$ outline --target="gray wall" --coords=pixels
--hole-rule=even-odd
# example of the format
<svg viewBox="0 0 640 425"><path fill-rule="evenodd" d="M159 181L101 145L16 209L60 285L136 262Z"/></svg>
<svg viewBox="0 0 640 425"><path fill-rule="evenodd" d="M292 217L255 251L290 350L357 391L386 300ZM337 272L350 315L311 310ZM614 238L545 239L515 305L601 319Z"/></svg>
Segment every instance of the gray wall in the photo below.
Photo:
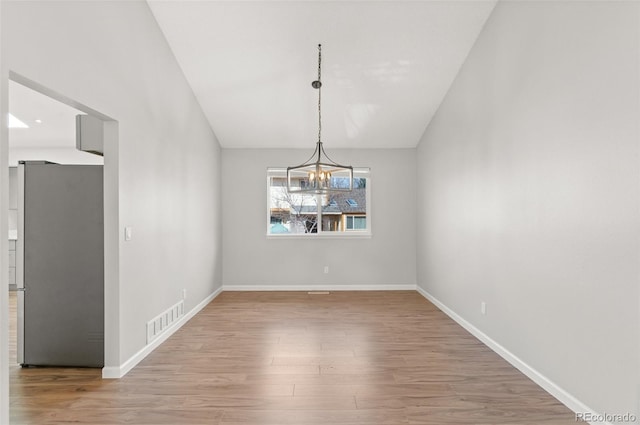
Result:
<svg viewBox="0 0 640 425"><path fill-rule="evenodd" d="M258 149L223 149L223 174L230 177L225 180L223 192L223 246L223 279L226 290L250 285L256 288L293 287L304 288L321 285L342 287L353 285L370 288L388 286L399 288L403 285L415 286L415 149L381 150L333 150L327 145L327 152L336 162L371 168L372 237L368 239L267 239L266 233L267 196L266 191L266 171L268 167L284 167L297 164L307 159L314 149L312 144L308 150ZM329 274L324 274L324 265L329 265Z"/></svg>
<svg viewBox="0 0 640 425"><path fill-rule="evenodd" d="M117 146L105 146L105 186L105 193L116 193L115 211L108 211L104 221L119 223L105 239L116 238L119 269L106 272L115 275L117 309L106 314L107 325L117 324L117 339L107 348L108 366L118 367L146 345L145 323L180 300L183 288L187 288L186 311L191 309L221 286L220 147L146 3L142 1L112 2L108 1L66 2L35 1L31 2L2 2L2 28L5 45L2 50L3 72L13 71L67 97L90 107L118 121L119 131ZM123 242L123 226L133 227L133 240Z"/></svg>
<svg viewBox="0 0 640 425"><path fill-rule="evenodd" d="M632 2L518 2L499 2L418 148L418 285L534 369L595 411L611 413L638 412L639 332L639 130L639 3ZM480 301L487 302L487 315L480 315Z"/></svg>

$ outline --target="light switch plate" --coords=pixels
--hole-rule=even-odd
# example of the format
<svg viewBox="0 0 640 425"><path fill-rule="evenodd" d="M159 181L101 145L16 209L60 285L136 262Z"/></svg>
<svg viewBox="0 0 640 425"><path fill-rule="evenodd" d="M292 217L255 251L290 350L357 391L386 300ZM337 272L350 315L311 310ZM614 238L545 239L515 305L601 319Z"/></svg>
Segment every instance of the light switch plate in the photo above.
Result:
<svg viewBox="0 0 640 425"><path fill-rule="evenodd" d="M130 241L132 238L132 227L125 227L125 232L124 238L125 236L125 241Z"/></svg>

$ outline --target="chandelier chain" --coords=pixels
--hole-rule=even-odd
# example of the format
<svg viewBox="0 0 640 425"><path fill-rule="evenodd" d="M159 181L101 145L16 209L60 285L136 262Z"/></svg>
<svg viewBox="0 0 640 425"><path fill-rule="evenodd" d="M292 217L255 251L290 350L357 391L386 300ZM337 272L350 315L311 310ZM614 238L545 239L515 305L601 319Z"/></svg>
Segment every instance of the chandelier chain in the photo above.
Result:
<svg viewBox="0 0 640 425"><path fill-rule="evenodd" d="M321 44L318 44L318 79L312 82L311 86L318 91L318 140L314 152L310 158L300 165L292 167L287 167L287 191L295 193L313 193L317 195L333 192L344 192L351 191L353 187L353 167L349 166L340 165L331 159L324 150L321 139L322 131L321 88L322 55ZM349 186L344 186L346 180Z"/></svg>
<svg viewBox="0 0 640 425"><path fill-rule="evenodd" d="M318 80L319 84L318 91L318 116L319 120L318 125L318 143L321 143L321 133L322 129L321 118L321 58L322 60L321 53L321 44L318 44Z"/></svg>

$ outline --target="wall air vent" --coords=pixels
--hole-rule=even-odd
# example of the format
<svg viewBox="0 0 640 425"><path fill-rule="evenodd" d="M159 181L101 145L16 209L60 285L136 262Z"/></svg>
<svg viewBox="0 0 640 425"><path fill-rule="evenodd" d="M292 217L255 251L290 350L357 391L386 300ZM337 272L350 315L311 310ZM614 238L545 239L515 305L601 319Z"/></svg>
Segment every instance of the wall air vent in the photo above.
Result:
<svg viewBox="0 0 640 425"><path fill-rule="evenodd" d="M147 327L146 331L147 337L147 344L151 343L154 340L162 333L166 331L170 327L179 319L184 315L184 300L182 300L171 307L153 319L147 322Z"/></svg>

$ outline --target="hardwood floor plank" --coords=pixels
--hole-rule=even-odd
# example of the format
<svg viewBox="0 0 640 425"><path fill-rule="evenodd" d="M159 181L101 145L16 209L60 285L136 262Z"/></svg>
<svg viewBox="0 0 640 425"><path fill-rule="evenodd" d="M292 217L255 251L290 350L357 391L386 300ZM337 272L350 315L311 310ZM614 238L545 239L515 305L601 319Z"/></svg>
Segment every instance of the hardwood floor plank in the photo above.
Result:
<svg viewBox="0 0 640 425"><path fill-rule="evenodd" d="M494 405L453 399L441 405L425 405L414 407L407 407L408 423L417 425L444 424L466 425L471 424L485 425L504 424L542 424L567 425L576 423L573 415L569 415L565 418L561 418L555 413L547 411L543 408L530 407L525 409L521 406L512 406L501 404Z"/></svg>
<svg viewBox="0 0 640 425"><path fill-rule="evenodd" d="M391 425L418 424L567 425L575 422L573 413L481 343L414 291L367 292L333 292L328 295L312 295L302 292L224 292L120 380L102 380L99 369L11 367L10 418L14 424L105 424L310 425ZM15 301L13 297L11 315L15 327Z"/></svg>
<svg viewBox="0 0 640 425"><path fill-rule="evenodd" d="M432 397L437 396L454 396L458 394L449 385L441 383L419 384L402 385L400 384L375 385L365 384L352 384L346 383L342 385L324 385L296 384L294 390L294 396L316 396L333 395L356 396L356 401L361 397L384 397L382 398L397 396Z"/></svg>
<svg viewBox="0 0 640 425"><path fill-rule="evenodd" d="M184 403L183 407L196 408L218 408L250 410L320 410L324 409L351 410L357 409L354 397L333 396L309 397L295 397L291 396L285 397L268 396L262 397L230 397L222 395L216 396L203 394L199 396L189 397Z"/></svg>
<svg viewBox="0 0 640 425"><path fill-rule="evenodd" d="M366 366L379 364L383 362L390 366L407 366L403 357L399 356L392 357L392 356L385 357L363 356L358 357L352 356L301 356L297 357L274 357L272 365L305 365L328 366Z"/></svg>
<svg viewBox="0 0 640 425"><path fill-rule="evenodd" d="M351 410L338 410L325 409L319 410L277 411L247 411L241 410L227 411L220 421L220 425L325 425L329 424L352 425L368 425L372 424L383 425L402 425L408 423L406 416L402 410L365 409Z"/></svg>
<svg viewBox="0 0 640 425"><path fill-rule="evenodd" d="M124 424L141 425L203 425L218 424L225 411L207 409L206 411L191 409L133 409L94 408L85 410L58 410L41 412L37 418L37 423L48 424L75 423L79 415L88 423L99 425Z"/></svg>
<svg viewBox="0 0 640 425"><path fill-rule="evenodd" d="M393 374L389 373L378 373L376 374L360 374L340 375L336 374L324 375L247 375L247 382L256 384L273 383L286 383L299 384L322 385L364 384L371 385L383 385L395 383L395 378Z"/></svg>

